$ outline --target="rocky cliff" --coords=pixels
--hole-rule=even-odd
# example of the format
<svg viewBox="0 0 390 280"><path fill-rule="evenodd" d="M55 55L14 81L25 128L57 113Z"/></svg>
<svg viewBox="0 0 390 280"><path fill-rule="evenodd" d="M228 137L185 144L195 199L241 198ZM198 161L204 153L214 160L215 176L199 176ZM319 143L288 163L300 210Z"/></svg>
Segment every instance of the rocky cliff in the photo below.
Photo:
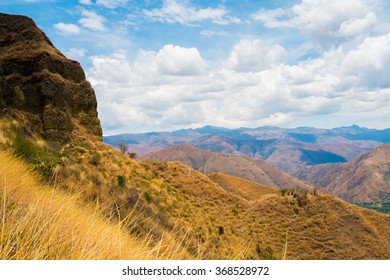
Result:
<svg viewBox="0 0 390 280"><path fill-rule="evenodd" d="M63 143L68 142L76 122L82 125L93 134L101 138L102 130L97 112L97 103L94 90L86 79L85 74L79 63L65 57L60 51L55 48L48 38L29 17L4 14L0 13L0 116L5 116L12 110L17 110L22 112L26 115L32 129L48 141Z"/></svg>

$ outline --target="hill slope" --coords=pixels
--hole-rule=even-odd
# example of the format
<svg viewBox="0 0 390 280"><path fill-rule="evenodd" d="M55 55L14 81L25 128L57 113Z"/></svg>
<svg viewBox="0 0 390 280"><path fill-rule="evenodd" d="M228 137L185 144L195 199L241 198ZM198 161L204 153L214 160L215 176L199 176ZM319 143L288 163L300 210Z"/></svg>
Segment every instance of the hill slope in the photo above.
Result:
<svg viewBox="0 0 390 280"><path fill-rule="evenodd" d="M275 189L270 187L241 178L221 173L207 173L208 178L220 186L224 189L247 200L252 200L263 199L269 195L273 195L279 193Z"/></svg>
<svg viewBox="0 0 390 280"><path fill-rule="evenodd" d="M390 202L390 143L379 146L369 151L362 154L349 162L335 166L322 166L318 168L305 169L300 172L298 176L312 183L323 187L328 191L348 201L356 203Z"/></svg>
<svg viewBox="0 0 390 280"><path fill-rule="evenodd" d="M205 173L219 172L243 178L269 186L277 188L289 188L293 187L308 188L312 187L308 184L299 180L284 172L274 167L270 164L261 160L257 160L243 156L212 152L205 151L185 144L180 144L170 148L146 155L142 158L160 160L179 161L190 166L196 170Z"/></svg>
<svg viewBox="0 0 390 280"><path fill-rule="evenodd" d="M163 247L148 247L147 241L129 234L125 227L106 218L92 205L83 205L81 197L75 194L71 195L44 185L38 178L22 161L16 160L4 151L0 151L0 220L2 225L0 235L0 259L75 259L79 260L98 259L142 259L171 258L186 257L177 253L172 256Z"/></svg>

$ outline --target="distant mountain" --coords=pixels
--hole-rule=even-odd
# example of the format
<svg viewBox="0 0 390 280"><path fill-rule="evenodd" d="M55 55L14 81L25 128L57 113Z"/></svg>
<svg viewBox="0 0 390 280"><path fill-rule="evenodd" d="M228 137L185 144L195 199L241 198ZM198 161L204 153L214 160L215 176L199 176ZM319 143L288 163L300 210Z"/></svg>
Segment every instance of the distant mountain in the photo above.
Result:
<svg viewBox="0 0 390 280"><path fill-rule="evenodd" d="M148 154L143 156L143 159L177 161L183 163L203 173L210 173L217 172L231 175L239 177L268 186L276 188L289 188L294 187L307 188L311 188L311 185L299 180L292 176L276 168L270 164L262 160L253 159L245 156L214 152L207 151L184 144L181 144L156 152Z"/></svg>
<svg viewBox="0 0 390 280"><path fill-rule="evenodd" d="M104 137L105 142L114 146L119 142L127 143L129 151L134 152L140 155L161 150L182 143L191 145L209 151L243 155L253 158L265 160L284 171L294 174L306 166L329 163L341 163L346 162L362 153L379 145L390 141L390 129L379 130L364 128L354 125L353 126L330 129L320 129L308 127L302 127L290 129L271 127L229 129L220 127L206 126L195 129L184 129L171 132L156 132L136 134L124 134Z"/></svg>
<svg viewBox="0 0 390 280"><path fill-rule="evenodd" d="M359 203L386 202L390 202L390 142L379 146L362 154L350 161L336 166L328 165L323 165L310 167L303 169L296 174L298 177L319 186L323 187L328 191L350 202Z"/></svg>

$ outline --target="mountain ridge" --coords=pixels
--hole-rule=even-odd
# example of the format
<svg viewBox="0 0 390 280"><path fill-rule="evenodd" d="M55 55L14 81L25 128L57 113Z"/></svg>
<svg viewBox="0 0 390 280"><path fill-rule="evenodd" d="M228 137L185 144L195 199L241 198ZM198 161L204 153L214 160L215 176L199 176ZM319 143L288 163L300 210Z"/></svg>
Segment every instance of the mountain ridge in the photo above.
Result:
<svg viewBox="0 0 390 280"><path fill-rule="evenodd" d="M328 191L348 201L356 203L364 203L381 202L380 195L386 199L382 202L390 201L390 143L386 143L361 154L350 161L336 166L328 165L304 169L296 176L314 184L322 187Z"/></svg>
<svg viewBox="0 0 390 280"><path fill-rule="evenodd" d="M341 163L350 160L361 153L382 144L380 141L390 141L390 129L379 130L363 128L353 125L353 126L330 129L321 129L306 127L288 129L276 127L245 128L231 129L209 126L193 129L185 129L169 132L159 132L135 134L123 134L115 136L106 136L102 138L106 143L116 146L118 141L128 145L129 151L142 155L151 152L155 152L182 143L213 152L222 152L234 154L239 154L267 161L286 172L293 174L305 166L332 162Z"/></svg>
<svg viewBox="0 0 390 280"><path fill-rule="evenodd" d="M214 152L210 152L184 144L178 144L170 148L142 156L142 159L157 160L179 161L190 166L196 170L205 173L211 173L218 172L239 177L271 187L278 188L291 188L295 187L307 189L311 189L312 186L304 182L299 180L288 174L274 167L270 164L261 160L256 160L245 156Z"/></svg>

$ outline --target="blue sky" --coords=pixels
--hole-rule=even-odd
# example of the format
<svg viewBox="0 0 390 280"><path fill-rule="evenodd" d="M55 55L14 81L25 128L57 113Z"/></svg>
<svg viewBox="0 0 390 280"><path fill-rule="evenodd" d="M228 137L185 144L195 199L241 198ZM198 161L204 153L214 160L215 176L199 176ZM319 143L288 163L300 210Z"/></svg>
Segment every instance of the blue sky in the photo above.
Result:
<svg viewBox="0 0 390 280"><path fill-rule="evenodd" d="M302 0L286 1L248 0L244 1L166 0L81 0L77 1L45 0L0 0L0 12L26 15L32 18L49 37L57 48L70 58L80 61L97 95L99 115L105 135L128 132L158 131L212 125L234 128L269 125L285 127L310 126L327 128L354 124L376 128L390 127L390 4L384 0Z"/></svg>

